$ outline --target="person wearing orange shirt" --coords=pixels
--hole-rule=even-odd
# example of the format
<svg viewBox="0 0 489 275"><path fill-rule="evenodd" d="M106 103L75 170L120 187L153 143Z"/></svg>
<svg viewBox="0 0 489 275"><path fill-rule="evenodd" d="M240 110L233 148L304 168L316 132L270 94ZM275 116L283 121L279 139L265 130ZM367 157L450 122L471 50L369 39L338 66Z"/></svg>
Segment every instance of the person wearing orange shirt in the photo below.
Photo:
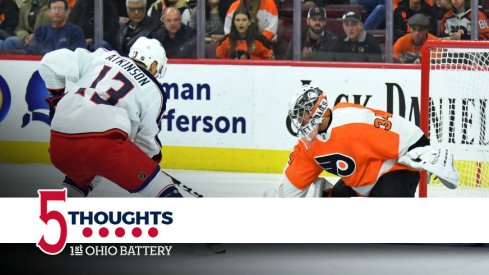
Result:
<svg viewBox="0 0 489 275"><path fill-rule="evenodd" d="M252 21L258 28L263 35L269 40L275 42L277 39L277 32L279 20L278 19L278 12L277 7L274 0L238 0L232 3L227 12L224 24L224 33L229 35L233 21L233 15L236 10L242 8L246 8L250 10Z"/></svg>
<svg viewBox="0 0 489 275"><path fill-rule="evenodd" d="M424 43L428 40L440 40L439 38L429 33L428 32L430 21L423 13L419 13L414 15L409 18L408 22L411 32L399 38L394 45L393 50L393 58L397 61L401 63L420 63L421 59L421 49Z"/></svg>
<svg viewBox="0 0 489 275"><path fill-rule="evenodd" d="M233 23L231 31L218 46L216 49L216 58L239 59L274 59L274 55L269 40L257 31L257 28L251 23L251 15L248 9L244 9L243 8L235 11L232 19Z"/></svg>
<svg viewBox="0 0 489 275"><path fill-rule="evenodd" d="M405 118L382 111L351 103L339 103L332 110L329 106L326 94L316 86L304 85L291 99L289 105L289 118L291 129L297 129L298 142L290 156L284 172L283 180L265 192L264 197L305 197L310 186L322 179L319 176L324 170L341 178L334 186L331 193L333 197L414 197L420 176L417 170L423 169L436 175L448 189L457 188L459 176L453 165L453 154L446 148L434 148L419 127Z"/></svg>

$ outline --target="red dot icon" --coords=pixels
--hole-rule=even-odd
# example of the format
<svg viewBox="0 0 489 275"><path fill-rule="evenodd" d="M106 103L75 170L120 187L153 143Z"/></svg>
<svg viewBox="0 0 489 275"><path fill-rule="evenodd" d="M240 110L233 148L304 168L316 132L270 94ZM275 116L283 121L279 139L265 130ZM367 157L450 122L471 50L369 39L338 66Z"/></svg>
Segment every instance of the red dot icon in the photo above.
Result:
<svg viewBox="0 0 489 275"><path fill-rule="evenodd" d="M107 228L103 227L99 229L99 235L104 238L108 236L109 232L109 230Z"/></svg>
<svg viewBox="0 0 489 275"><path fill-rule="evenodd" d="M151 227L150 229L149 227L148 234L151 237L156 237L158 234L158 229L154 227Z"/></svg>
<svg viewBox="0 0 489 275"><path fill-rule="evenodd" d="M92 236L93 232L91 228L87 227L83 229L82 232L83 236L87 238Z"/></svg>
<svg viewBox="0 0 489 275"><path fill-rule="evenodd" d="M125 230L123 229L125 228L119 227L115 230L115 235L118 237L123 237L125 234Z"/></svg>
<svg viewBox="0 0 489 275"><path fill-rule="evenodd" d="M132 235L135 237L140 237L142 235L142 231L139 227L135 227L132 231Z"/></svg>

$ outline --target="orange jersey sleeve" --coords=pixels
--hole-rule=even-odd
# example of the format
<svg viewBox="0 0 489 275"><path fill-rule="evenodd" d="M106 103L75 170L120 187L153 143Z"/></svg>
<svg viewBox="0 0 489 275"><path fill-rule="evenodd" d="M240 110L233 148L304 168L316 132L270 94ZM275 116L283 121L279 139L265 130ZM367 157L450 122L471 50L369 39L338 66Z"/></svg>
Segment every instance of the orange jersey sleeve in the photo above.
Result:
<svg viewBox="0 0 489 275"><path fill-rule="evenodd" d="M229 58L230 40L228 36L226 36L224 40L216 47L216 57L224 59Z"/></svg>
<svg viewBox="0 0 489 275"><path fill-rule="evenodd" d="M486 15L486 14L480 11L479 11L478 15L479 27L478 31L479 33L479 39L482 40L489 40L489 20Z"/></svg>
<svg viewBox="0 0 489 275"><path fill-rule="evenodd" d="M299 189L303 190L309 186L321 173L324 169L314 160L314 156L310 154L303 144L300 142L294 147L294 151L290 155L288 164L285 170L285 174L289 180L293 185Z"/></svg>
<svg viewBox="0 0 489 275"><path fill-rule="evenodd" d="M267 48L263 43L258 40L253 40L250 51L249 51L245 40L237 40L235 51L240 51L249 55L251 59L273 59L273 51L271 48ZM227 36L222 42L216 49L216 57L226 59L233 58L230 51L231 43L231 39Z"/></svg>

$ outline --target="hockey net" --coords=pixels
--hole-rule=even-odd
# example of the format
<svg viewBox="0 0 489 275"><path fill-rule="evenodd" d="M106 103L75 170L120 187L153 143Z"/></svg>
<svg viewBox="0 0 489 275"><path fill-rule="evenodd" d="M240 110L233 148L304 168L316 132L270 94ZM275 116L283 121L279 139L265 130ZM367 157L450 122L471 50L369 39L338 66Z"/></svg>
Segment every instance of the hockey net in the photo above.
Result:
<svg viewBox="0 0 489 275"><path fill-rule="evenodd" d="M433 175L423 176L419 189L419 197L489 197L489 134L487 130L489 126L489 110L487 109L489 101L489 42L475 41L429 41L423 47L422 58L421 101L420 126L428 135L432 144L438 147L451 149L454 153L455 165L460 174L459 188L452 190L446 189Z"/></svg>

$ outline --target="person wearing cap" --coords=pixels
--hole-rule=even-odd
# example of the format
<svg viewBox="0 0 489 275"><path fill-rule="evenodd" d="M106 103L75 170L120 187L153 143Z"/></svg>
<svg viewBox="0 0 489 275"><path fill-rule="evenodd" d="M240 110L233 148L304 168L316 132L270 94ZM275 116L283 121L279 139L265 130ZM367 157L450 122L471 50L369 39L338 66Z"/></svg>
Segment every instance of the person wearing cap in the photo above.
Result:
<svg viewBox="0 0 489 275"><path fill-rule="evenodd" d="M421 13L417 13L409 18L408 23L410 29L410 33L406 34L397 40L393 47L393 58L397 61L401 63L420 63L421 59L421 49L423 44L428 40L440 40L439 38L427 32L430 25L430 20L425 15Z"/></svg>
<svg viewBox="0 0 489 275"><path fill-rule="evenodd" d="M333 52L332 61L349 62L382 62L381 49L379 43L364 29L360 14L353 11L347 11L342 17L343 25L343 29L345 33L344 37L338 39L332 49Z"/></svg>
<svg viewBox="0 0 489 275"><path fill-rule="evenodd" d="M427 16L430 20L430 27L428 31L435 36L437 32L437 25L434 21L436 17L434 8L425 0L407 0L403 1L400 1L397 8L394 11L393 17L394 25L394 35L393 44L402 36L410 32L408 23L408 19L412 16L417 13L422 13Z"/></svg>
<svg viewBox="0 0 489 275"><path fill-rule="evenodd" d="M314 7L309 9L307 16L307 28L301 32L301 60L307 60L326 61L330 59L330 54L332 47L337 39L337 37L330 31L326 29L327 24L326 17L326 9L319 7ZM288 46L286 57L288 59L292 59L293 55L293 41L291 41Z"/></svg>

